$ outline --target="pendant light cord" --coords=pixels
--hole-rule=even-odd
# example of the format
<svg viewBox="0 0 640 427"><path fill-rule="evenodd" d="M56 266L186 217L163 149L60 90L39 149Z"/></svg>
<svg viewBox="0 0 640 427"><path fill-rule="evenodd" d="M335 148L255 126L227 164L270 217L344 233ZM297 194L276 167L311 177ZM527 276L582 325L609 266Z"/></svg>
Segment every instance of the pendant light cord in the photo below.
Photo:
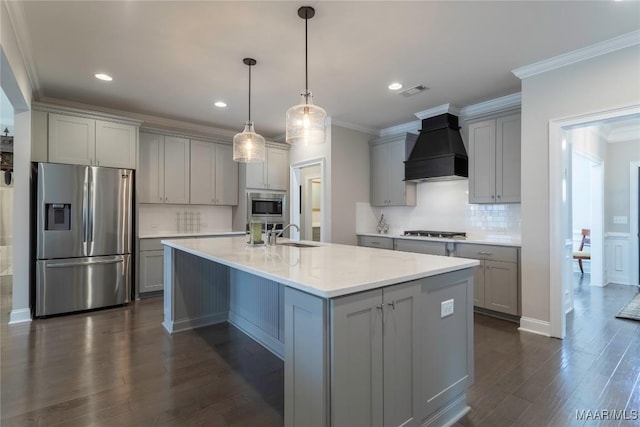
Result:
<svg viewBox="0 0 640 427"><path fill-rule="evenodd" d="M249 85L248 104L248 121L251 122L251 65L249 65Z"/></svg>
<svg viewBox="0 0 640 427"><path fill-rule="evenodd" d="M309 92L308 77L308 17L305 17L305 101L308 105Z"/></svg>

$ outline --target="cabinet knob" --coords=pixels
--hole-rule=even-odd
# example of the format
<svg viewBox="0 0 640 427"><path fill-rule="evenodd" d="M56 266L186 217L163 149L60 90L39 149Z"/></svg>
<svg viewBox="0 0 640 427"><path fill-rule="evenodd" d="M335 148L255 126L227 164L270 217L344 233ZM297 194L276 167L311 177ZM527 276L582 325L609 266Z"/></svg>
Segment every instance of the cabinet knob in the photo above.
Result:
<svg viewBox="0 0 640 427"><path fill-rule="evenodd" d="M496 196L499 198L501 198L501 195Z"/></svg>
<svg viewBox="0 0 640 427"><path fill-rule="evenodd" d="M381 310L383 309L383 305L382 304L378 306L376 306L376 309Z"/></svg>
<svg viewBox="0 0 640 427"><path fill-rule="evenodd" d="M496 197L493 195L491 195L491 198L493 199Z"/></svg>
<svg viewBox="0 0 640 427"><path fill-rule="evenodd" d="M390 303L387 304L392 307L393 310L395 310L395 301L393 301Z"/></svg>

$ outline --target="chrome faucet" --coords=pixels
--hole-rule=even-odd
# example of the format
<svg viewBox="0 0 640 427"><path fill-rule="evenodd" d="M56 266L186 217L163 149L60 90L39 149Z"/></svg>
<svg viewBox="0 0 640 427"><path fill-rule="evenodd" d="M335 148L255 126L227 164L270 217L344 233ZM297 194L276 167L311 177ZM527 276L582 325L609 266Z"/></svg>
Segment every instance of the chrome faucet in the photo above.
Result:
<svg viewBox="0 0 640 427"><path fill-rule="evenodd" d="M273 245L277 244L277 238L282 236L282 235L287 229L291 227L295 227L299 233L301 231L300 230L299 226L293 223L290 223L283 227L283 229L276 232L276 230L269 230L267 233L267 243Z"/></svg>

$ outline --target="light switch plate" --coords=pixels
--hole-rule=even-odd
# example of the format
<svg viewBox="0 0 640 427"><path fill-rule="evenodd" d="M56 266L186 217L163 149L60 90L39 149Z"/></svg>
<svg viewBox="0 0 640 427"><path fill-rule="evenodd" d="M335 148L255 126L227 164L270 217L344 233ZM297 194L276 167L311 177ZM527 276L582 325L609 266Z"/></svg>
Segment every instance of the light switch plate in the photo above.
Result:
<svg viewBox="0 0 640 427"><path fill-rule="evenodd" d="M441 318L443 318L454 314L454 299L452 299L441 302Z"/></svg>

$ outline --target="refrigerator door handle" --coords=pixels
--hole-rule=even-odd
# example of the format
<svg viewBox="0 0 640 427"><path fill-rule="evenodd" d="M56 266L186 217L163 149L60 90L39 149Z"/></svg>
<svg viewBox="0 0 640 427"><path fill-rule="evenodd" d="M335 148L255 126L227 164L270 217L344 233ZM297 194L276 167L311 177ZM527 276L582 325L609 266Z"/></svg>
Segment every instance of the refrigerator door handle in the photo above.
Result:
<svg viewBox="0 0 640 427"><path fill-rule="evenodd" d="M85 167L85 174L83 186L82 214L82 223L83 243L88 242L89 234L88 228L89 216L89 169ZM86 254L86 248L85 251Z"/></svg>
<svg viewBox="0 0 640 427"><path fill-rule="evenodd" d="M93 203L93 200L95 196L95 188L93 176L93 168L87 168L88 172L88 178L89 190L88 195L89 195L88 199L89 203L88 208L89 209L88 216L88 241L93 242L93 225L94 227L93 220L95 215Z"/></svg>
<svg viewBox="0 0 640 427"><path fill-rule="evenodd" d="M113 264L120 263L124 262L124 259L120 257L120 258L108 260L83 261L75 262L62 262L48 261L46 264L46 268L63 268L70 267L83 266L103 264Z"/></svg>

